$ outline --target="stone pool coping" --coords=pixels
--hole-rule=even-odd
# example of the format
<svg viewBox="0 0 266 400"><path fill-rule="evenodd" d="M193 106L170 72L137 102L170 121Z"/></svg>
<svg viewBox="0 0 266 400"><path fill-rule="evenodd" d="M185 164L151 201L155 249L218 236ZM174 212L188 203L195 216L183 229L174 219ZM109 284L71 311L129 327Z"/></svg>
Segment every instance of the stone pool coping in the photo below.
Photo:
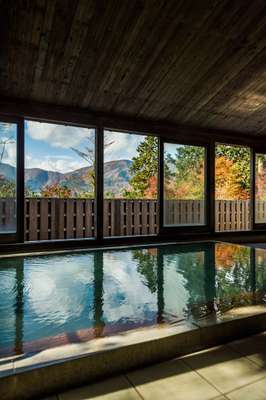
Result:
<svg viewBox="0 0 266 400"><path fill-rule="evenodd" d="M266 330L266 305L257 305L233 309L219 317L206 318L198 321L180 323L176 325L165 325L133 330L83 343L71 344L45 350L37 353L0 359L0 400L26 400L48 395L132 369L142 367L149 364L180 356L206 348L218 345Z"/></svg>

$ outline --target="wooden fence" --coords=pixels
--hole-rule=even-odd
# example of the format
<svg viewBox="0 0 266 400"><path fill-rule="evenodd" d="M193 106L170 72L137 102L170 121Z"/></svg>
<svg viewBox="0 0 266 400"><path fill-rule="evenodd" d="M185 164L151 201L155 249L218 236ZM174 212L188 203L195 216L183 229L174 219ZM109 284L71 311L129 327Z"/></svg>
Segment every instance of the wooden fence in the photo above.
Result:
<svg viewBox="0 0 266 400"><path fill-rule="evenodd" d="M95 201L90 199L58 199L36 198L26 198L25 203L25 241L84 238L95 236ZM104 236L108 237L113 236L157 234L159 218L158 211L158 203L154 200L139 200L109 199L104 201ZM250 230L250 201L240 201L218 200L216 204L216 231ZM164 204L165 225L181 225L202 224L204 220L204 203L200 201L185 200L181 201L169 200ZM10 230L10 227L15 226L15 199L0 199L0 230L4 232ZM257 203L257 221L266 221L266 202L261 201Z"/></svg>

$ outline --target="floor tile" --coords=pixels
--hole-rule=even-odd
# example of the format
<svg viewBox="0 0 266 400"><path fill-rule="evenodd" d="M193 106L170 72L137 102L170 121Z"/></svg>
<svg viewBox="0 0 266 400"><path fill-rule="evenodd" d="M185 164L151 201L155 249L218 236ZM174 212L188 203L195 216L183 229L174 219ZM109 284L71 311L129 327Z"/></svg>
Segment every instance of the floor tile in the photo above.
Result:
<svg viewBox="0 0 266 400"><path fill-rule="evenodd" d="M266 334L265 332L260 334L246 338L242 340L236 341L230 343L230 347L246 356L247 357L254 362L261 366L266 367Z"/></svg>
<svg viewBox="0 0 266 400"><path fill-rule="evenodd" d="M104 381L98 383L85 386L63 393L58 396L59 400L85 400L89 399L106 400L141 400L137 393L134 389L129 383L125 377L120 376L115 378Z"/></svg>
<svg viewBox="0 0 266 400"><path fill-rule="evenodd" d="M135 371L127 375L131 382L145 400L156 400L169 399L182 400L186 399L193 400L204 400L213 399L219 396L219 392L188 367L180 360L174 360L159 364L140 370Z"/></svg>
<svg viewBox="0 0 266 400"><path fill-rule="evenodd" d="M231 348L224 345L223 347L215 348L190 355L183 358L184 361L192 368L198 371L200 375L204 377L209 382L214 385L217 389L223 393L228 392L266 376L266 371L261 367L255 364Z"/></svg>
<svg viewBox="0 0 266 400"><path fill-rule="evenodd" d="M266 398L266 379L264 379L257 382L248 385L240 389L235 391L228 394L227 395L228 399L233 400L265 400Z"/></svg>

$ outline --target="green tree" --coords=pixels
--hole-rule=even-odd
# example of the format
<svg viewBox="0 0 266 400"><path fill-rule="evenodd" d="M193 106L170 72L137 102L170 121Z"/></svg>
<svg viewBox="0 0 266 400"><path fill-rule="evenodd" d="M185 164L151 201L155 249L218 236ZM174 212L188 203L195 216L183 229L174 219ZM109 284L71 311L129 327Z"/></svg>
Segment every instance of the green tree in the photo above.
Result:
<svg viewBox="0 0 266 400"><path fill-rule="evenodd" d="M229 160L233 162L233 171L235 178L236 183L238 184L239 188L245 191L250 191L250 151L247 147L240 146L216 145L216 157L224 157Z"/></svg>
<svg viewBox="0 0 266 400"><path fill-rule="evenodd" d="M167 154L165 159L172 174L168 180L166 178L166 186L168 185L169 198L178 198L188 199L190 195L195 199L202 199L204 187L203 183L204 173L204 167L203 163L204 157L204 148L199 146L178 146L175 155ZM224 181L227 182L233 192L238 194L238 197L247 197L250 189L250 152L248 148L239 146L216 145L216 174L220 177L216 181L216 188L219 192L219 188L228 193L222 193L226 198L230 198L231 192L224 185ZM219 162L219 160L224 160L225 165ZM229 171L224 168L225 166L231 170ZM230 171L230 176L228 175Z"/></svg>
<svg viewBox="0 0 266 400"><path fill-rule="evenodd" d="M143 198L147 197L150 187L151 183L153 183L152 178L156 177L156 181L157 183L158 167L158 138L151 136L147 136L139 145L137 148L137 156L133 157L132 164L130 167L130 172L131 178L129 182L130 188L123 191L123 196L130 199ZM157 197L156 189L149 197Z"/></svg>
<svg viewBox="0 0 266 400"><path fill-rule="evenodd" d="M3 198L14 198L16 194L16 186L14 181L10 181L6 180L3 176L0 176L0 197Z"/></svg>
<svg viewBox="0 0 266 400"><path fill-rule="evenodd" d="M176 152L174 156L169 153L166 153L165 158L165 163L168 167L168 177L164 173L165 185L165 194L167 199L202 199L204 194L204 148L199 146L183 146L181 145L176 147Z"/></svg>
<svg viewBox="0 0 266 400"><path fill-rule="evenodd" d="M138 262L137 270L143 277L144 278L144 282L143 282L149 289L151 293L155 293L157 289L157 251L154 251L154 249L148 249L146 250L134 250L133 253L133 259Z"/></svg>

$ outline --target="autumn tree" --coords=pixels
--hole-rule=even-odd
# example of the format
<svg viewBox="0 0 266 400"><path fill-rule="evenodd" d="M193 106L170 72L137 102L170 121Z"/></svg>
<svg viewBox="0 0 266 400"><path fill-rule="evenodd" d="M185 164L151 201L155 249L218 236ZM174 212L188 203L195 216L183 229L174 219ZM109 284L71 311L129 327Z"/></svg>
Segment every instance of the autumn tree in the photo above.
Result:
<svg viewBox="0 0 266 400"><path fill-rule="evenodd" d="M204 195L204 148L199 146L188 146L177 146L176 154L174 156L169 154L165 157L165 162L168 163L172 174L168 180L165 180L165 191L167 198L190 199L202 199ZM217 145L215 162L216 170L215 181L216 199L225 199L229 200L248 199L250 186L250 153L248 148L237 146Z"/></svg>
<svg viewBox="0 0 266 400"><path fill-rule="evenodd" d="M216 183L215 187L216 191L216 199L231 200L244 200L249 198L250 188L250 152L248 148L240 146L216 145L216 158L215 162L216 174Z"/></svg>
<svg viewBox="0 0 266 400"><path fill-rule="evenodd" d="M167 199L202 199L204 195L204 157L205 151L203 147L195 146L181 146L176 146L176 152L174 156L169 153L165 154L165 165L168 165L168 169L170 172L165 178L165 188L164 186L165 194Z"/></svg>
<svg viewBox="0 0 266 400"><path fill-rule="evenodd" d="M266 160L264 155L256 155L256 200L266 200Z"/></svg>
<svg viewBox="0 0 266 400"><path fill-rule="evenodd" d="M41 197L50 198L63 198L67 199L72 197L72 191L66 186L62 186L59 184L51 184L43 187L41 191Z"/></svg>
<svg viewBox="0 0 266 400"><path fill-rule="evenodd" d="M137 154L132 160L132 164L130 167L130 172L131 178L129 182L130 188L123 191L123 196L127 198L135 199L140 198L157 198L158 155L158 138L151 136L146 136L144 140L138 145L137 150Z"/></svg>

